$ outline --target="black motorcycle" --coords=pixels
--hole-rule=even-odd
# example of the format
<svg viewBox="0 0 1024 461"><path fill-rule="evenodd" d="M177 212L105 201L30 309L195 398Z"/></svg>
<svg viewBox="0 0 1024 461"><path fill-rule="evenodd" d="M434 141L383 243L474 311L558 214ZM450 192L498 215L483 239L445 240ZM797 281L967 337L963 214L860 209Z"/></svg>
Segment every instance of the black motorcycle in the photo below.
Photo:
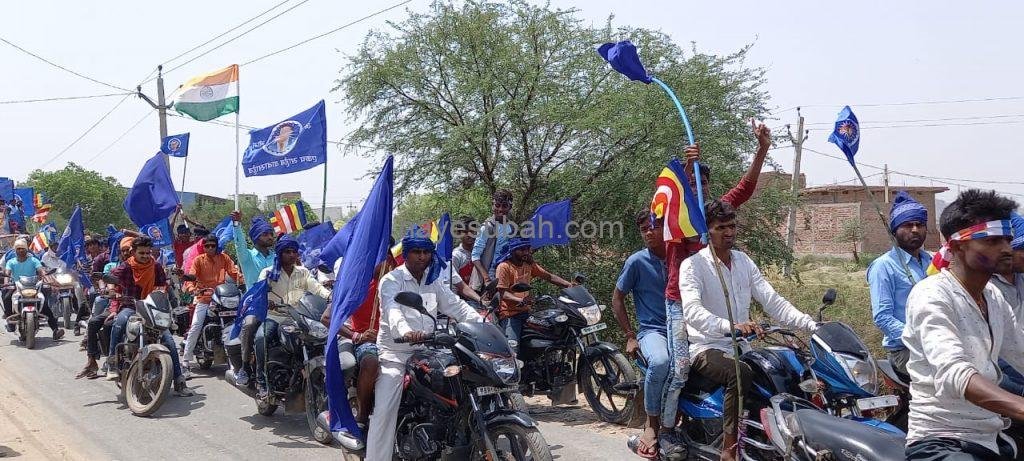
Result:
<svg viewBox="0 0 1024 461"><path fill-rule="evenodd" d="M451 460L528 460L547 461L552 459L549 447L528 413L514 409L508 395L517 392L520 375L516 361L506 338L498 327L488 322L475 323L463 322L453 325L453 334L436 330L437 320L426 311L421 297L417 293L403 292L394 297L396 301L432 318L436 329L422 342L428 348L414 352L406 364L407 385L403 391L396 434L396 457L406 460L436 459ZM406 342L401 338L395 338L396 343Z"/></svg>
<svg viewBox="0 0 1024 461"><path fill-rule="evenodd" d="M241 295L237 285L233 283L222 283L212 290L212 297L204 324L194 350L194 356L201 369L208 370L214 365L228 364L224 334L230 332L236 317Z"/></svg>
<svg viewBox="0 0 1024 461"><path fill-rule="evenodd" d="M324 355L329 331L319 320L327 307L327 300L308 293L294 305L273 305L276 311L286 313L285 317L278 317L278 335L266 338L267 344L266 364L264 368L267 379L267 397L261 399L257 394L256 399L258 413L265 416L272 416L282 403L288 412L304 411L310 430L317 441L328 445L334 439L329 428L318 422L319 415L327 409L326 372Z"/></svg>
<svg viewBox="0 0 1024 461"><path fill-rule="evenodd" d="M636 373L624 354L614 344L599 340L597 332L608 328L600 319L605 305L599 305L589 291L582 284L561 290L560 297L540 296L534 305L541 307L533 311L524 326L520 342L518 358L524 362L521 393L528 396L543 391L555 403L575 402L578 384L588 403L603 421L624 425L632 417L637 385ZM585 283L585 278L578 274L573 279L578 283Z"/></svg>

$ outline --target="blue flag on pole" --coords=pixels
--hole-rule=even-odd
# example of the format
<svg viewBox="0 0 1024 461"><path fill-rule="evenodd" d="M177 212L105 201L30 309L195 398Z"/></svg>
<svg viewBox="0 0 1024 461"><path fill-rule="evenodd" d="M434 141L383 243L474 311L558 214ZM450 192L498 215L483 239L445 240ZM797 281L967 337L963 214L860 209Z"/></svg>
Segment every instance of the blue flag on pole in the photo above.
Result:
<svg viewBox="0 0 1024 461"><path fill-rule="evenodd" d="M305 170L327 162L325 102L322 100L313 107L286 120L266 128L250 131L250 143L242 159L242 167L246 177L257 176L286 174Z"/></svg>
<svg viewBox="0 0 1024 461"><path fill-rule="evenodd" d="M13 200L14 194L15 185L14 181L8 178L4 177L0 177L0 199L9 202Z"/></svg>
<svg viewBox="0 0 1024 461"><path fill-rule="evenodd" d="M530 220L532 227L532 234L530 238L531 247L537 249L545 246L558 245L566 245L570 241L567 229L571 216L571 201L567 199L562 201L547 203L539 206Z"/></svg>
<svg viewBox="0 0 1024 461"><path fill-rule="evenodd" d="M153 246L156 248L164 247L173 243L173 236L170 230L169 220L166 218L155 223L140 227L139 232L148 237L153 241Z"/></svg>
<svg viewBox="0 0 1024 461"><path fill-rule="evenodd" d="M445 262L451 262L454 246L453 238L451 228L451 221L449 213L445 212L439 220L437 224L438 230L438 240L436 243L436 251Z"/></svg>
<svg viewBox="0 0 1024 461"><path fill-rule="evenodd" d="M69 268L73 268L78 263L87 263L87 258L84 251L85 229L81 208L76 206L63 233L57 249L60 259L66 263Z"/></svg>
<svg viewBox="0 0 1024 461"><path fill-rule="evenodd" d="M14 195L20 198L22 202L22 210L26 216L31 216L35 214L34 198L35 192L33 188L16 188L14 191Z"/></svg>
<svg viewBox="0 0 1024 461"><path fill-rule="evenodd" d="M184 133L182 134L171 135L163 138L161 145L161 152L167 155L175 157L186 157L188 153L188 146L190 133Z"/></svg>
<svg viewBox="0 0 1024 461"><path fill-rule="evenodd" d="M338 258L344 257L351 239L354 229L358 224L361 211L349 220L324 246L319 256L322 263L327 265L333 268Z"/></svg>
<svg viewBox="0 0 1024 461"><path fill-rule="evenodd" d="M315 226L302 232L298 237L300 255L303 266L312 269L317 267L322 263L320 257L323 249L326 244L331 241L336 232L333 223L329 221Z"/></svg>
<svg viewBox="0 0 1024 461"><path fill-rule="evenodd" d="M369 195L360 212L358 221L353 227L351 236L344 259L332 295L332 310L328 338L335 338L343 324L367 297L367 287L374 275L374 268L385 259L389 250L393 207L393 157L389 156ZM344 428L357 437L363 436L355 423L345 390L344 377L339 358L337 341L330 340L326 352L326 385L330 415L331 432L337 432Z"/></svg>
<svg viewBox="0 0 1024 461"><path fill-rule="evenodd" d="M838 118L835 124L833 133L829 137L828 141L834 143L843 151L851 165L855 164L854 157L859 148L859 122L849 106L845 106L839 114Z"/></svg>
<svg viewBox="0 0 1024 461"><path fill-rule="evenodd" d="M168 168L165 162L165 156L161 153L157 153L143 165L132 188L128 193L124 201L124 208L131 221L140 227L155 223L168 217L175 212L179 202L178 195L174 188Z"/></svg>
<svg viewBox="0 0 1024 461"><path fill-rule="evenodd" d="M218 250L222 251L228 243L232 241L234 237L231 216L227 216L218 223L211 232L211 234L217 236L218 242Z"/></svg>
<svg viewBox="0 0 1024 461"><path fill-rule="evenodd" d="M268 297L269 291L269 280L265 279L257 282L249 287L240 300L238 310L231 333L230 338L234 339L239 336L243 322L246 316L250 315L254 315L259 323L266 319L269 307ZM329 341L330 344L336 341Z"/></svg>
<svg viewBox="0 0 1024 461"><path fill-rule="evenodd" d="M635 45L630 40L626 40L615 43L606 43L599 47L597 51L611 66L616 71L626 76L631 80L650 84L652 81L638 55Z"/></svg>

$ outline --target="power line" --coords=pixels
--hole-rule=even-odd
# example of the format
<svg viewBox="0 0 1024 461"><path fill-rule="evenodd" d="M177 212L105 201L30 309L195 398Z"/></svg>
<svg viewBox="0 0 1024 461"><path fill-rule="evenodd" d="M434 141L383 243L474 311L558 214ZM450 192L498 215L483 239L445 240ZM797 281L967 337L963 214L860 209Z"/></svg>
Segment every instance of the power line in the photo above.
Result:
<svg viewBox="0 0 1024 461"><path fill-rule="evenodd" d="M302 1L256 25L237 35L207 50L180 64L175 66L168 70L164 71L165 75L184 66L189 64L202 57L234 41L244 36L268 23L301 6L310 0L302 0Z"/></svg>
<svg viewBox="0 0 1024 461"><path fill-rule="evenodd" d="M243 66L257 62L264 59L281 53L309 42L337 32L353 25L409 3L412 0L406 0L375 12L355 20L331 30L296 43L292 45L245 62L239 65Z"/></svg>
<svg viewBox="0 0 1024 461"><path fill-rule="evenodd" d="M35 99L16 100L0 101L0 105L15 104L32 103L56 101L75 100L99 98L118 96L130 95L135 93L113 93L109 94L105 94L85 96L56 97Z"/></svg>
<svg viewBox="0 0 1024 461"><path fill-rule="evenodd" d="M146 114L139 120L120 135L112 142L104 148L91 158L83 163L89 164L96 160L110 149L145 120L154 113L152 110L147 110Z"/></svg>
<svg viewBox="0 0 1024 461"><path fill-rule="evenodd" d="M1 41L18 50L50 65L79 77L101 85L105 86L125 92L130 92L132 91L112 84L104 82L82 74L68 68L60 65L40 56L17 45L2 37L0 37L0 41Z"/></svg>
<svg viewBox="0 0 1024 461"><path fill-rule="evenodd" d="M840 108L847 105L854 107L874 107L897 106L922 105L947 104L986 102L1014 100L1019 100L1024 99L1024 96L1008 96L1004 97L975 98L969 99L933 100L897 102L883 103L855 104L814 104L795 106L776 112L780 113L795 109L798 107L804 108L815 107L827 107Z"/></svg>
<svg viewBox="0 0 1024 461"><path fill-rule="evenodd" d="M889 120L865 122L868 124L886 124L909 123L937 122L946 121L965 121L989 119L1010 118L1024 117L1024 114L997 114L999 115L979 116L953 117L919 119L899 120ZM819 125L832 126L834 122L814 122L807 125Z"/></svg>
<svg viewBox="0 0 1024 461"><path fill-rule="evenodd" d="M203 47L224 36L259 18L286 3L292 0L285 0L252 17L232 28L196 46L171 58L164 61L163 64L165 66L174 61L198 49Z"/></svg>
<svg viewBox="0 0 1024 461"><path fill-rule="evenodd" d="M104 114L84 132L70 144L62 150L45 162L40 168L44 168L57 159L69 150L87 135L129 98L133 94L127 94L116 104L108 111Z"/></svg>

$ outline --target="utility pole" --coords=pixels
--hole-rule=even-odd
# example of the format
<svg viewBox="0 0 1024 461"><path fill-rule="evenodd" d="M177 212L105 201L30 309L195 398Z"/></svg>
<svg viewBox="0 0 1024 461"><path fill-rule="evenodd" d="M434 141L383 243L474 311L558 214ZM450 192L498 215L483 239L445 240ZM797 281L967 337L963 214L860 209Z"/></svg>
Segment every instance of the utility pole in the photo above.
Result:
<svg viewBox="0 0 1024 461"><path fill-rule="evenodd" d="M137 95L144 100L152 107L158 111L160 136L160 142L168 136L167 123L167 109L171 108L166 104L165 100L164 81L162 75L162 65L158 66L157 87L157 102L155 103L141 91L141 85L137 87ZM169 171L169 157L165 156L164 159Z"/></svg>
<svg viewBox="0 0 1024 461"><path fill-rule="evenodd" d="M802 145L807 138L809 133L804 129L804 118L800 112L800 107L797 107L798 123L796 136L794 137L788 124L786 126L788 135L794 147L794 164L791 183L791 193L794 201L798 200L800 187L800 166L802 151ZM796 217L797 209L798 204L794 203L790 208L788 217L787 232L787 244L792 250L795 245ZM787 264L784 268L784 275L788 277L792 272L791 264Z"/></svg>
<svg viewBox="0 0 1024 461"><path fill-rule="evenodd" d="M883 183L884 189L885 203L889 203L890 201L889 173L887 164L884 164L883 175Z"/></svg>

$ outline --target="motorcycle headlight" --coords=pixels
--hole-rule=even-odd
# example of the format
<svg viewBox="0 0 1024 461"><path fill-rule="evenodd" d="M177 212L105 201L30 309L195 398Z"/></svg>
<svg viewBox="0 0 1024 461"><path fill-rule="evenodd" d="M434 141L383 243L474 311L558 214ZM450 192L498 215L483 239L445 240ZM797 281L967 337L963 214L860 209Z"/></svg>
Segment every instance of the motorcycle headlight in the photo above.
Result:
<svg viewBox="0 0 1024 461"><path fill-rule="evenodd" d="M163 328L170 328L171 324L171 317L170 313L157 310L153 309L151 311L153 318L154 323L156 327Z"/></svg>
<svg viewBox="0 0 1024 461"><path fill-rule="evenodd" d="M600 322L601 317L601 313L600 306L596 305L578 308L579 313L583 316L586 321L588 326L596 324Z"/></svg>
<svg viewBox="0 0 1024 461"><path fill-rule="evenodd" d="M222 298L218 301L224 308L229 309L237 309L239 302L239 298L234 296L230 297Z"/></svg>
<svg viewBox="0 0 1024 461"><path fill-rule="evenodd" d="M135 340L142 332L142 321L134 321L128 323L126 330L126 339L130 342Z"/></svg>
<svg viewBox="0 0 1024 461"><path fill-rule="evenodd" d="M21 291L21 296L29 298L38 296L38 290L34 289L25 289Z"/></svg>
<svg viewBox="0 0 1024 461"><path fill-rule="evenodd" d="M559 314L553 318L554 322L559 323L563 323L568 321L568 316L565 314Z"/></svg>
<svg viewBox="0 0 1024 461"><path fill-rule="evenodd" d="M326 339L330 331L320 322L309 319L305 319L309 330L310 335L318 339Z"/></svg>
<svg viewBox="0 0 1024 461"><path fill-rule="evenodd" d="M74 279L70 274L63 273L55 275L56 282L61 285L70 285L74 284Z"/></svg>
<svg viewBox="0 0 1024 461"><path fill-rule="evenodd" d="M863 389L870 394L876 394L878 389L877 374L876 368L869 362L856 357L841 353L836 353L848 376Z"/></svg>
<svg viewBox="0 0 1024 461"><path fill-rule="evenodd" d="M486 353L478 351L477 355L486 362L488 363L505 385L512 385L519 383L519 373L516 358L509 356L504 356Z"/></svg>

